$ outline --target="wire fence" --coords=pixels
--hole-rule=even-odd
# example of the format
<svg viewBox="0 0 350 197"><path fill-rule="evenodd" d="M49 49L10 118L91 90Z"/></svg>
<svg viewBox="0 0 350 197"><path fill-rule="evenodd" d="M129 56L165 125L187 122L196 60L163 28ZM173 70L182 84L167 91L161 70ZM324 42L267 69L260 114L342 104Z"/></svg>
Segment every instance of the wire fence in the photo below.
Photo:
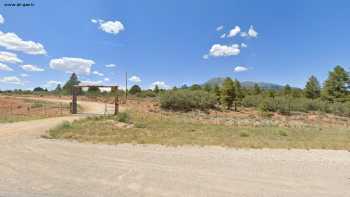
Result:
<svg viewBox="0 0 350 197"><path fill-rule="evenodd" d="M59 103L60 104L51 104L47 105L43 104L20 105L12 104L1 106L0 107L0 116L29 116L33 115L38 116L45 116L49 117L54 116L61 116L66 115L70 113L70 110L69 105L67 105Z"/></svg>

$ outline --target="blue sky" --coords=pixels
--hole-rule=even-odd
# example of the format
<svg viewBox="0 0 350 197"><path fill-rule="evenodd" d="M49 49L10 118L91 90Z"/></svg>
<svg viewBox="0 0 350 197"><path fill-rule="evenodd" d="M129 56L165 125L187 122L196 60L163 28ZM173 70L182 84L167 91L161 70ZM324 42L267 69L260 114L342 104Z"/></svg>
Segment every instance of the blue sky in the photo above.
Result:
<svg viewBox="0 0 350 197"><path fill-rule="evenodd" d="M34 7L11 7L0 4L0 13L4 19L0 27L0 89L29 88L40 86L52 88L59 82L65 82L72 71L79 71L80 81L123 85L125 80L124 73L128 72L129 78L134 76L129 83L136 83L147 89L156 83L170 87L183 84L202 83L213 77L228 76L244 81L261 81L303 87L309 76L313 73L321 82L327 77L328 71L338 64L348 69L349 61L350 26L348 25L350 1L322 1L310 0L284 1L272 0L268 1L250 0L241 1L227 0L210 1L200 0L184 1L180 0L168 1L156 0L140 1L133 0L123 1L94 1L90 0L61 3L50 1L33 1ZM113 63L116 67L105 67ZM221 31L216 29L223 25ZM220 37L225 33L225 39ZM208 55L207 59L202 57Z"/></svg>

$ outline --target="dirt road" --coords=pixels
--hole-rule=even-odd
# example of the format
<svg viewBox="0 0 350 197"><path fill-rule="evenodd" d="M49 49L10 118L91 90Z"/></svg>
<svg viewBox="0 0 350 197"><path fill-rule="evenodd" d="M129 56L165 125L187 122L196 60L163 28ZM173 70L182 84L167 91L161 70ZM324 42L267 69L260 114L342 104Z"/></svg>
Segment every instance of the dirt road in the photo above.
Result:
<svg viewBox="0 0 350 197"><path fill-rule="evenodd" d="M122 145L114 146L106 145L86 144L64 141L43 139L38 137L48 129L58 124L64 120L74 120L86 115L72 116L8 124L0 124L0 196L136 196L279 196L350 196L350 151L310 150L272 150L266 149L260 150L228 149L217 147L180 147L174 148L155 145ZM102 112L104 108L103 104L80 102L87 113Z"/></svg>

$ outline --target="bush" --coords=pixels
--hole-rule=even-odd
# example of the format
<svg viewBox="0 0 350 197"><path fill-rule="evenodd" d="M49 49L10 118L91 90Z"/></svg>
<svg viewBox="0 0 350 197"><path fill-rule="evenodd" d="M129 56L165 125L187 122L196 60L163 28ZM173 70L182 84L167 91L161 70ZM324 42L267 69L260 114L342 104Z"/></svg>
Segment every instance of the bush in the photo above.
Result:
<svg viewBox="0 0 350 197"><path fill-rule="evenodd" d="M241 131L243 132L240 132L240 137L249 137L249 133L245 131Z"/></svg>
<svg viewBox="0 0 350 197"><path fill-rule="evenodd" d="M190 90L171 90L173 91L168 91L162 94L160 98L160 104L161 108L170 110L179 111L190 111L196 109L203 110L203 111L214 108L217 102L215 95L212 94L205 91L199 90L192 91Z"/></svg>
<svg viewBox="0 0 350 197"><path fill-rule="evenodd" d="M157 96L155 92L154 94L154 92L150 90L145 90L147 91L141 91L143 92L136 93L136 96L141 98L150 97L156 97Z"/></svg>
<svg viewBox="0 0 350 197"><path fill-rule="evenodd" d="M345 116L349 117L350 115L350 102L345 102L347 103L334 103L330 105L330 109L331 113L336 114L334 115Z"/></svg>
<svg viewBox="0 0 350 197"><path fill-rule="evenodd" d="M350 117L350 102L345 102L343 103L339 102L331 103L327 101L316 99L315 100L304 98L280 97L270 98L272 97L268 97L256 102L258 102L258 110L262 112L277 112L283 114L289 114L293 111L298 112L303 112L318 111L327 113L331 113L337 115ZM247 107L248 106L252 106L256 105L254 101L254 97L248 97L243 100L243 105ZM257 97L255 100L258 100Z"/></svg>
<svg viewBox="0 0 350 197"><path fill-rule="evenodd" d="M244 97L242 101L242 105L245 107L258 107L261 101L261 96L248 96Z"/></svg>
<svg viewBox="0 0 350 197"><path fill-rule="evenodd" d="M128 123L130 119L130 117L128 113L126 112L120 112L116 115L118 116L116 117L119 122L121 122Z"/></svg>

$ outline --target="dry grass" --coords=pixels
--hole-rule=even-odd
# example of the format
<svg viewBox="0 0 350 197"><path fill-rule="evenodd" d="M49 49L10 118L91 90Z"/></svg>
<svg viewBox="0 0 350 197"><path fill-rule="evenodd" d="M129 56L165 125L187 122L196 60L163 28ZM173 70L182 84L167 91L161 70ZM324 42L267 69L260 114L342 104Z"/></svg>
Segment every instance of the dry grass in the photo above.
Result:
<svg viewBox="0 0 350 197"><path fill-rule="evenodd" d="M201 146L208 145L243 148L291 148L314 149L343 149L350 150L350 129L346 126L328 127L311 124L307 124L295 126L291 125L267 124L261 124L253 126L234 124L225 124L201 121L201 119L180 116L176 114L169 113L161 115L156 113L141 113L134 111L128 113L130 118L126 118L129 124L121 124L116 116L91 118L70 123L66 123L59 127L49 131L50 138L70 139L85 142L115 144L125 143L144 144L159 144L172 146L187 145L197 145Z"/></svg>
<svg viewBox="0 0 350 197"><path fill-rule="evenodd" d="M10 97L0 97L0 123L13 122L30 120L37 119L52 117L68 115L69 113L69 107L67 104L63 104L43 101L31 100L25 98L21 99Z"/></svg>

